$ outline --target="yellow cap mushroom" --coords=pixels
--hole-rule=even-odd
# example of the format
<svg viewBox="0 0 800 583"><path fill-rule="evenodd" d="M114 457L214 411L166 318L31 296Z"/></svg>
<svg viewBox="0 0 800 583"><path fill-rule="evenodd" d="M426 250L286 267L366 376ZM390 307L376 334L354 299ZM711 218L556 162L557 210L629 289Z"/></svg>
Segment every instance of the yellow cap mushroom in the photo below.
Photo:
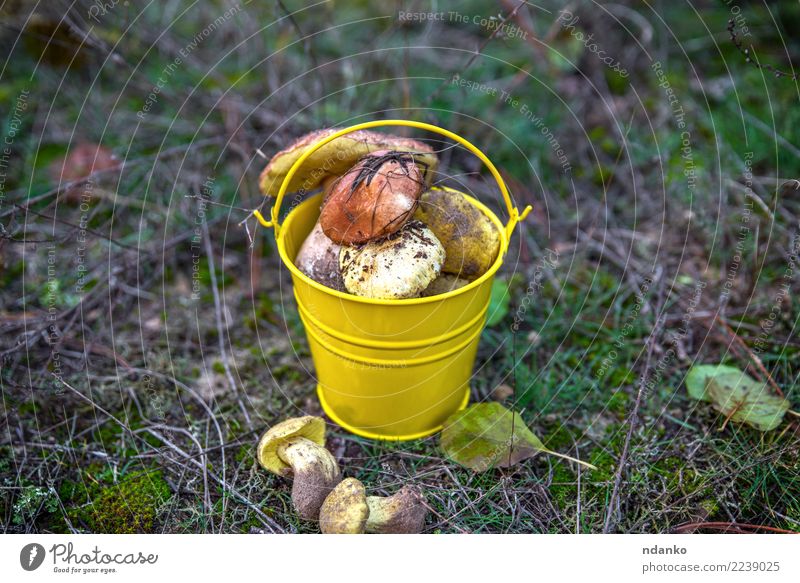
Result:
<svg viewBox="0 0 800 583"><path fill-rule="evenodd" d="M325 500L321 508L319 518L321 531L325 534L359 534L364 533L369 512L364 485L358 480L354 478L346 478L337 486Z"/></svg>
<svg viewBox="0 0 800 583"><path fill-rule="evenodd" d="M420 297L428 297L443 294L460 288L468 285L470 281L448 273L441 273L438 277L431 282L420 294Z"/></svg>
<svg viewBox="0 0 800 583"><path fill-rule="evenodd" d="M444 247L446 258L442 267L442 272L456 275L464 279L473 280L487 272L496 259L500 248L500 234L492 221L476 207L462 194L454 191L434 189L423 194L420 198L414 217L427 225Z"/></svg>
<svg viewBox="0 0 800 583"><path fill-rule="evenodd" d="M261 438L258 448L258 459L261 466L274 474L285 477L293 477L292 500L297 512L304 520L316 520L321 506L327 496L340 481L341 477L337 462L331 453L324 447L325 437L325 424L322 418L311 416L289 419L270 428Z"/></svg>
<svg viewBox="0 0 800 583"><path fill-rule="evenodd" d="M391 497L367 496L362 482L353 478L347 478L341 482L325 500L320 511L320 528L324 534L359 534L363 533L390 534L413 534L422 532L427 514L427 509L423 495L416 487L406 486Z"/></svg>

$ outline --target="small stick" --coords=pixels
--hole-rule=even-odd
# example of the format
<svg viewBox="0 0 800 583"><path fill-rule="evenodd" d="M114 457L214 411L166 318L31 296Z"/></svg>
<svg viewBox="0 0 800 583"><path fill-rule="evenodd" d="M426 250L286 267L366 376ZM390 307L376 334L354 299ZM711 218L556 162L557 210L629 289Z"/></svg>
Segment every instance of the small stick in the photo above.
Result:
<svg viewBox="0 0 800 583"><path fill-rule="evenodd" d="M750 348L722 318L717 314L715 319L723 328L744 350L758 369L764 376L769 384L776 392L779 396L783 397L784 395L782 391L766 369L758 356L754 354Z"/></svg>

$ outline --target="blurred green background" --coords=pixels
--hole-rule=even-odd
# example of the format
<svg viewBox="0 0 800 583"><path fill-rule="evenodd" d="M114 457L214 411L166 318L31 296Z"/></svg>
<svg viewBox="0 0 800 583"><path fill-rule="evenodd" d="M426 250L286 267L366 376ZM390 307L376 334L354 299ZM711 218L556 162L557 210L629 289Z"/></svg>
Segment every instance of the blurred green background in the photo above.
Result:
<svg viewBox="0 0 800 583"><path fill-rule="evenodd" d="M425 487L432 509L426 532L660 532L697 530L696 522L751 524L796 531L800 523L797 422L792 416L769 434L733 423L687 396L682 380L692 363L727 362L779 388L798 409L798 228L800 216L800 90L795 73L800 6L797 2L476 2L119 2L5 2L1 8L0 118L4 123L0 157L0 389L0 521L5 532L207 532L316 531L292 514L289 483L260 471L252 456L259 434L276 421L303 412L319 415L306 340L271 234L244 219L263 202L256 181L266 159L308 130L398 116L438 124L477 143L500 169L519 205L534 204L534 212L515 238L497 287L472 386L473 400L498 399L515 408L547 446L598 465L594 473L542 456L513 468L475 475L445 459L434 438L401 445L369 442L332 427L328 445L347 472L384 494L409 481ZM430 135L415 134L440 148L441 182L475 193L505 217L489 175L469 153ZM636 405L643 374L649 387Z"/></svg>

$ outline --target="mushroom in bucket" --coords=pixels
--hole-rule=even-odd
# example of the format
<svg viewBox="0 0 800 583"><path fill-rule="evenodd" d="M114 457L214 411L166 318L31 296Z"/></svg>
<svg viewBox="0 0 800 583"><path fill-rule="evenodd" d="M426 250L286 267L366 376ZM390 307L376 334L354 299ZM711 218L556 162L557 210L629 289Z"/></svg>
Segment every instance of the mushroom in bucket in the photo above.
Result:
<svg viewBox="0 0 800 583"><path fill-rule="evenodd" d="M360 131L340 138L314 152L293 178L289 188L303 180L304 189L323 187L325 194L319 220L303 243L295 259L296 266L310 278L332 289L370 298L397 299L432 296L458 289L485 273L497 257L500 245L497 231L491 221L455 191L428 190L439 161L429 146L414 140L367 131ZM261 186L265 194L273 194L277 182L286 176L287 168L299 158L315 140L330 134L331 130L323 130L302 136L291 146L275 155L262 173Z"/></svg>

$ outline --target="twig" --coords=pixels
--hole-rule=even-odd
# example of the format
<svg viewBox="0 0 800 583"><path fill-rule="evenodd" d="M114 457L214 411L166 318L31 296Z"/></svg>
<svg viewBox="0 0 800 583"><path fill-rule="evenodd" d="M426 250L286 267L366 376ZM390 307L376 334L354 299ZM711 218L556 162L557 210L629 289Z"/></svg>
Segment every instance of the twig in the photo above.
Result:
<svg viewBox="0 0 800 583"><path fill-rule="evenodd" d="M461 74L465 73L482 53L485 48L499 33L503 29L506 22L514 17L521 7L527 3L526 0L522 0L508 15L504 17L488 38L482 43L474 54L470 58L461 70ZM444 87L451 83L453 79L458 78L458 73L445 80L435 89L429 94L426 101L426 105L429 105L438 95Z"/></svg>
<svg viewBox="0 0 800 583"><path fill-rule="evenodd" d="M582 474L581 467L579 464L577 468L576 502L576 517L575 534L580 534L581 514L582 510L581 489L581 482ZM575 443L576 455L580 455L577 444Z"/></svg>
<svg viewBox="0 0 800 583"><path fill-rule="evenodd" d="M211 246L208 227L204 220L203 225L203 236L205 248L208 259L209 272L215 308L215 316L220 354L224 369L226 378L237 399L239 405L249 429L253 428L251 419L247 410L242 401L238 387L231 371L230 365L224 341L225 336L222 321L222 308L220 300L213 256L213 250Z"/></svg>
<svg viewBox="0 0 800 583"><path fill-rule="evenodd" d="M35 211L27 206L16 203L12 203L12 207L16 208L50 221L68 226L74 229L82 230L95 236L104 239L121 248L133 251L140 251L137 247L125 244L118 241L109 236L87 227L81 227L80 225ZM32 243L35 241L25 240L13 240L11 241L22 243Z"/></svg>
<svg viewBox="0 0 800 583"><path fill-rule="evenodd" d="M761 64L755 55L755 49L751 43L750 48L744 48L742 43L735 31L736 26L734 19L729 19L727 28L732 42L745 58L746 63L752 63L756 68L769 71L777 78L785 77L797 82L798 77L796 73L788 73L776 68L770 64Z"/></svg>
<svg viewBox="0 0 800 583"><path fill-rule="evenodd" d="M541 63L546 65L549 62L547 58L547 51L544 44L539 40L533 27L527 22L523 20L518 12L519 6L515 10L511 0L501 0L501 4L508 10L511 10L508 19L513 19L522 31L525 33L524 38L535 52Z"/></svg>
<svg viewBox="0 0 800 583"><path fill-rule="evenodd" d="M764 525L758 525L743 523L721 522L695 522L682 524L674 528L673 532L680 532L696 530L702 528L727 531L733 529L740 532L743 530L756 531L761 530L775 533L786 534L799 534L793 531Z"/></svg>
<svg viewBox="0 0 800 583"><path fill-rule="evenodd" d="M612 518L615 513L615 508L619 494L619 489L623 473L629 452L631 442L643 396L645 391L646 382L649 372L656 338L663 324L663 316L659 316L647 341L647 353L643 372L640 378L636 399L632 410L627 421L628 428L618 466L614 479L614 483L607 510L602 533L608 533L612 525ZM656 313L660 311L663 304L663 298L660 298Z"/></svg>
<svg viewBox="0 0 800 583"><path fill-rule="evenodd" d="M717 314L715 320L733 340L737 342L750 358L759 371L763 374L767 381L780 397L785 396L780 388L766 369L760 359L727 323Z"/></svg>
<svg viewBox="0 0 800 583"><path fill-rule="evenodd" d="M196 141L190 144L172 147L163 150L152 156L145 156L131 160L125 160L114 166L104 169L94 171L90 174L79 179L63 183L56 187L33 198L27 199L25 205L20 205L21 210L30 210L30 206L45 199L96 177L125 169L129 169L133 166L149 162L153 162L176 153L184 152L194 148L215 144L223 141L224 137L215 137ZM6 193L9 199L14 196L27 194L27 189L20 189ZM13 213L17 210L17 206L12 206L0 214L1 218Z"/></svg>

